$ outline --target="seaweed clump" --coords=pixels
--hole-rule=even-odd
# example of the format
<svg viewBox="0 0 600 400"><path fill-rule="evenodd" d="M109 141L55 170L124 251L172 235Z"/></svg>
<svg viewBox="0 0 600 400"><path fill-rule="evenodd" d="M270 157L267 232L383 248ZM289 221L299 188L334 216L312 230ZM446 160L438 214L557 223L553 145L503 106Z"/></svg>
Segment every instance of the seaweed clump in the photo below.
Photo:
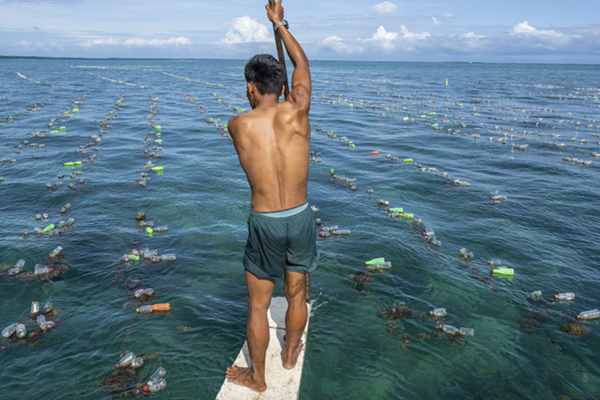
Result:
<svg viewBox="0 0 600 400"><path fill-rule="evenodd" d="M361 292L365 290L366 286L370 284L373 280L373 278L369 273L363 272L358 272L352 275L352 277L353 286L356 290L361 291Z"/></svg>
<svg viewBox="0 0 600 400"><path fill-rule="evenodd" d="M560 330L572 336L581 337L586 336L590 333L589 332L585 326L579 323L573 322L569 323L566 323L562 325L561 324Z"/></svg>
<svg viewBox="0 0 600 400"><path fill-rule="evenodd" d="M390 321L400 320L409 318L413 316L413 311L404 303L396 303L385 307L379 311L378 315L384 319Z"/></svg>

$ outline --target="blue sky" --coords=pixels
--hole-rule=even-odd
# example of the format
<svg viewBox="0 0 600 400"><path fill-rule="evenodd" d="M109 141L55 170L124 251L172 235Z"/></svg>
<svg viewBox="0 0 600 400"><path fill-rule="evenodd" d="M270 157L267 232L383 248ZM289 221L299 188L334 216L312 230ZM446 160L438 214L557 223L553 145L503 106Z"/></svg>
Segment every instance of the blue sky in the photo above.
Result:
<svg viewBox="0 0 600 400"><path fill-rule="evenodd" d="M467 0L362 0L285 0L286 9L292 29L305 47L310 57L321 59L436 61L573 62L600 63L600 0L505 0L501 1ZM271 28L264 14L264 1L238 0L225 1L177 0L0 0L0 54L69 57L153 57L246 58L259 51L273 51Z"/></svg>

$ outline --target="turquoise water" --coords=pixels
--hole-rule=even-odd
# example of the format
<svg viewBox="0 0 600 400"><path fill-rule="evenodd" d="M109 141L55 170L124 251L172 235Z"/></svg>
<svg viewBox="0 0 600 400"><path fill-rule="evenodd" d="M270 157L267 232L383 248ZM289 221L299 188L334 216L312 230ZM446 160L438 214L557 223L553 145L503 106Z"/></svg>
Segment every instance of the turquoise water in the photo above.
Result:
<svg viewBox="0 0 600 400"><path fill-rule="evenodd" d="M600 161L591 154L600 151L600 69L593 66L314 62L313 149L323 161L311 165L310 198L325 223L353 230L352 237L321 240L322 261L313 279L314 315L312 319L301 395L301 399L592 399L600 397L600 323L586 323L587 336L572 336L559 329L582 311L599 307ZM139 374L140 380L160 364L168 370L168 388L155 399L213 399L221 386L224 371L243 344L246 311L241 261L246 236L249 190L232 146L217 127L246 105L241 61L1 60L0 65L0 159L15 159L16 163L0 163L0 270L24 257L30 270L60 244L71 270L54 282L24 281L0 277L0 329L17 320L26 321L31 300L51 300L59 311L57 328L34 343L0 342L0 399L113 399L102 383L121 352L156 353ZM135 183L144 168L145 135L153 133L148 118L152 96L159 109L154 121L162 126L163 158L153 162L166 168L163 177L153 173L146 189ZM79 153L121 96L124 100L99 145L89 149L97 162L84 164L79 184L62 165L86 157ZM170 315L136 316L130 289L137 281L156 290L155 302L170 302L174 307ZM447 307L449 324L475 328L475 336L460 342L437 333L434 322L421 316L434 307ZM382 198L423 220L442 243L441 248L424 243L415 224L390 218L376 204ZM175 263L124 266L119 259L134 247L148 247L178 255ZM351 278L367 259L376 257L391 259L394 267L358 291ZM75 225L61 236L44 237L21 234L63 219L58 210L70 201ZM548 297L557 292L574 291L578 297L574 303L530 303L526 295L539 288ZM377 315L382 307L403 302L413 310L413 318L389 322ZM148 238L133 219L140 210L159 225L169 225L169 232ZM514 280L492 278L487 262L496 258L517 271ZM358 180L355 192L330 180L330 170ZM65 132L32 139L33 132L46 131L53 117ZM457 254L463 246L476 253L472 263L462 262ZM413 166L385 159L386 154L415 160ZM563 161L566 156L593 162L588 167ZM64 183L52 192L45 187L64 174ZM508 196L503 204L489 204L491 194ZM49 212L49 222L35 221L35 213ZM469 181L467 188L451 184L449 178ZM79 101L80 112L63 117ZM525 152L512 145L529 144Z"/></svg>

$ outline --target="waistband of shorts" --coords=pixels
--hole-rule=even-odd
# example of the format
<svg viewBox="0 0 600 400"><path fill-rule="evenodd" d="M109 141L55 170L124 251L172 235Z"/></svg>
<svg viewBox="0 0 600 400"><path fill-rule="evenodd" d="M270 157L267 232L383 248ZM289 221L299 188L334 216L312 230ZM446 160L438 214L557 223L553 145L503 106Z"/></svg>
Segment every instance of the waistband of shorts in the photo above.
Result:
<svg viewBox="0 0 600 400"><path fill-rule="evenodd" d="M251 213L252 215L263 216L273 218L285 218L297 215L304 211L309 207L308 202L307 202L299 206L289 209L273 212L259 212L252 210Z"/></svg>

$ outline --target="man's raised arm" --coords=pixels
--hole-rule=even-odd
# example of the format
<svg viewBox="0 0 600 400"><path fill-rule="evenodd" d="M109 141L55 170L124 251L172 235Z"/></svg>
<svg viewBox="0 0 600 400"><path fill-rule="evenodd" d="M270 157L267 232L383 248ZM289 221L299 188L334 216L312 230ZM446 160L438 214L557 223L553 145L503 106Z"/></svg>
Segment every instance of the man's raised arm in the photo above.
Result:
<svg viewBox="0 0 600 400"><path fill-rule="evenodd" d="M292 89L288 100L308 112L310 108L312 88L312 84L309 61L304 51L299 43L284 25L284 9L280 2L276 2L272 5L266 5L268 18L275 26L287 49L288 54L294 65L294 70L292 78Z"/></svg>

